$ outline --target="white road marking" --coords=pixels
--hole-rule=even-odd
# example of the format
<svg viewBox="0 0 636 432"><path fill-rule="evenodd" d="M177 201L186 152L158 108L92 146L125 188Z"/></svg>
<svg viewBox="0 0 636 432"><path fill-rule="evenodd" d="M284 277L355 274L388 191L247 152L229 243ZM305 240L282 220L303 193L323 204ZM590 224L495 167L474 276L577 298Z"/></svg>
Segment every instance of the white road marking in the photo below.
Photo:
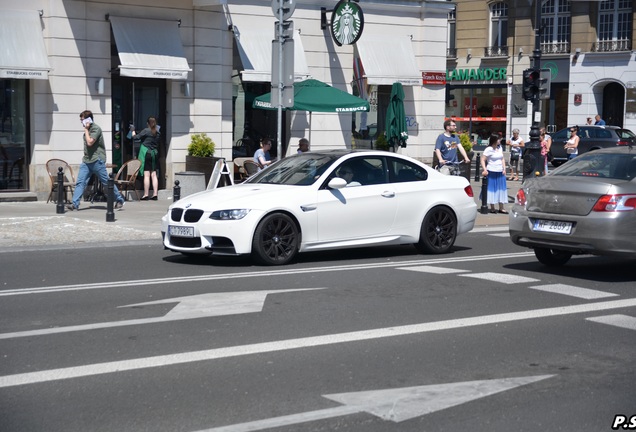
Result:
<svg viewBox="0 0 636 432"><path fill-rule="evenodd" d="M399 270L403 270L420 272L436 274L450 274L468 272L468 270L456 269L440 267L432 266L418 266L416 267L406 267L396 268Z"/></svg>
<svg viewBox="0 0 636 432"><path fill-rule="evenodd" d="M529 288L552 293L565 295L590 300L618 296L618 294L584 288L563 284L552 284L548 285L532 286Z"/></svg>
<svg viewBox="0 0 636 432"><path fill-rule="evenodd" d="M177 303L165 316L157 317L80 325L48 328L0 334L0 339L6 339L81 331L165 322L219 316L240 314L261 312L268 294L274 294L324 289L325 288L307 288L303 289L271 290L236 292L210 293L184 297L173 298L122 306L118 307L137 307L149 305Z"/></svg>
<svg viewBox="0 0 636 432"><path fill-rule="evenodd" d="M251 272L232 273L194 276L185 276L149 279L114 281L95 283L14 289L0 291L0 297L7 296L48 293L99 289L122 288L128 289L145 286L169 284L199 282L215 280L219 280L275 276L292 275L312 273L319 273L368 269L388 268L415 265L444 264L457 262L462 263L474 261L512 259L534 256L534 252L518 252L520 253L486 255L467 257L449 257L426 260L418 260L383 263L372 263L352 265L330 266L314 268L301 268L266 271L262 270Z"/></svg>
<svg viewBox="0 0 636 432"><path fill-rule="evenodd" d="M535 376L474 381L400 388L325 395L324 397L342 404L344 406L289 415L208 429L198 432L242 432L255 431L304 423L358 413L365 412L387 421L401 422L465 403L518 387L553 377L554 375Z"/></svg>
<svg viewBox="0 0 636 432"><path fill-rule="evenodd" d="M632 307L636 306L636 298L579 305L540 309L442 321L359 331L276 341L182 353L72 367L10 375L0 376L0 388L38 383L149 368L175 365L203 361L289 350L392 337L419 334L437 331L500 323L594 312Z"/></svg>
<svg viewBox="0 0 636 432"><path fill-rule="evenodd" d="M482 273L462 274L458 276L467 277L488 280L495 282L507 284L514 284L536 282L540 281L537 279L521 276L501 273L487 272Z"/></svg>
<svg viewBox="0 0 636 432"><path fill-rule="evenodd" d="M603 316L599 317L587 318L587 320L594 322L610 325L627 329L632 330L636 330L636 318L626 315L617 314L613 315Z"/></svg>
<svg viewBox="0 0 636 432"><path fill-rule="evenodd" d="M498 233L496 234L489 234L489 236L505 238L510 237L510 234L508 233Z"/></svg>
<svg viewBox="0 0 636 432"><path fill-rule="evenodd" d="M480 233L495 232L504 231L509 234L509 229L508 225L498 225L500 226L482 227L478 227L474 228L469 232L472 233Z"/></svg>

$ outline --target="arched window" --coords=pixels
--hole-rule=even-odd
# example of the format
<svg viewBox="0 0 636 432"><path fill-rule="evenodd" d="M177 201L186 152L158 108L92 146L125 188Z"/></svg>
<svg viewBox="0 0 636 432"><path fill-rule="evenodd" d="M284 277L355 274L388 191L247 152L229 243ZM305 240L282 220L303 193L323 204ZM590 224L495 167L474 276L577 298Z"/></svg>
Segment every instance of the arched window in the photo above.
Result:
<svg viewBox="0 0 636 432"><path fill-rule="evenodd" d="M490 10L490 42L489 47L486 51L486 56L507 56L508 54L507 40L508 34L508 5L503 2L492 3Z"/></svg>
<svg viewBox="0 0 636 432"><path fill-rule="evenodd" d="M541 49L542 53L570 53L570 47L571 24L570 7L570 0L547 0L542 4L541 17L542 30L541 35Z"/></svg>
<svg viewBox="0 0 636 432"><path fill-rule="evenodd" d="M598 40L594 47L595 51L601 52L616 51L631 51L632 25L632 0L606 0L599 3Z"/></svg>

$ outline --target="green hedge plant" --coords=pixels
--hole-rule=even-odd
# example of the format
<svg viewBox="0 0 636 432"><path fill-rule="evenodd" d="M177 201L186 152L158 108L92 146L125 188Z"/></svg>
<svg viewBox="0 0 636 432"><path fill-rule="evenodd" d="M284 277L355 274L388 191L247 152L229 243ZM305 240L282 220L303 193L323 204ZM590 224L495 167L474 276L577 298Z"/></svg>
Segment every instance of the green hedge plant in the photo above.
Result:
<svg viewBox="0 0 636 432"><path fill-rule="evenodd" d="M215 144L212 139L208 137L206 133L200 133L191 135L191 142L188 148L188 155L198 157L212 157L214 153L215 149Z"/></svg>

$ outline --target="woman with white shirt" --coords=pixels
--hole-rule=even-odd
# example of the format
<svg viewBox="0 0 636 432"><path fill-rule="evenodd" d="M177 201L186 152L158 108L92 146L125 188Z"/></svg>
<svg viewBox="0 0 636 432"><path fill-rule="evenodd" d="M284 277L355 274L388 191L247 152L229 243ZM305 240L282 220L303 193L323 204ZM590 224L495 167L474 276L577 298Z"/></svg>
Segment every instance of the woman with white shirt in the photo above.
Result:
<svg viewBox="0 0 636 432"><path fill-rule="evenodd" d="M506 178L506 168L503 150L500 144L501 139L498 134L491 134L489 141L489 145L484 151L481 158L482 175L488 178L487 192L487 202L490 206L490 213L495 213L508 214L503 205L508 202ZM498 210L495 210L495 204L498 204Z"/></svg>
<svg viewBox="0 0 636 432"><path fill-rule="evenodd" d="M568 159L572 159L578 156L578 147L580 139L578 135L578 126L572 126L570 129L571 134L570 138L566 143L564 147L568 155Z"/></svg>

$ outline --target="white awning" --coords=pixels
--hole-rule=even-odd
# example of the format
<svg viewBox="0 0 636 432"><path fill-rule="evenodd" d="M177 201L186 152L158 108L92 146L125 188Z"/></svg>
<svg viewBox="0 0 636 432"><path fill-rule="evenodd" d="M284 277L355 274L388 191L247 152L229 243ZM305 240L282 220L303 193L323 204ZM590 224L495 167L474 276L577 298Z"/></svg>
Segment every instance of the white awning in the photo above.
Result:
<svg viewBox="0 0 636 432"><path fill-rule="evenodd" d="M110 21L115 39L121 64L119 68L121 76L152 78L160 78L180 80L186 80L191 70L186 59L179 32L178 22L157 20L110 16Z"/></svg>
<svg viewBox="0 0 636 432"><path fill-rule="evenodd" d="M48 72L51 70L42 33L42 27L39 12L34 10L29 11L9 10L2 10L0 17L0 78L37 79L48 79Z"/></svg>
<svg viewBox="0 0 636 432"><path fill-rule="evenodd" d="M271 82L272 56L272 41L275 36L274 17L232 14L231 17L237 46L243 67L241 74L243 81L256 82ZM310 77L302 41L299 32L294 32L294 69L295 79L299 81Z"/></svg>
<svg viewBox="0 0 636 432"><path fill-rule="evenodd" d="M363 33L361 37L356 44L356 49L361 60L365 76L369 85L391 85L396 82L406 85L422 85L422 76L417 64L409 36L375 35Z"/></svg>

